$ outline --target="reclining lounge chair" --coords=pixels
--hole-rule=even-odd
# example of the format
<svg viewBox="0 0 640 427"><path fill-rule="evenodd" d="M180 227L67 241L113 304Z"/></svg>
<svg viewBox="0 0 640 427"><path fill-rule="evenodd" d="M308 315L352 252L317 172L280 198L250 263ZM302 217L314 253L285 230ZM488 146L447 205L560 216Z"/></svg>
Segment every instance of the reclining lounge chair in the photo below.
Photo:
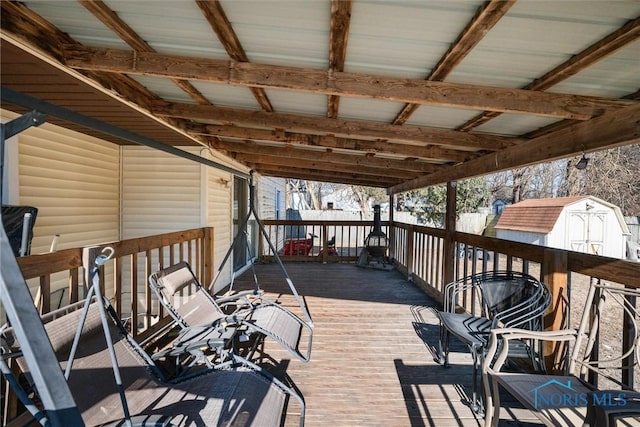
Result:
<svg viewBox="0 0 640 427"><path fill-rule="evenodd" d="M172 384L163 380L162 374L117 320L110 319L109 326L118 366L120 381L126 397L126 406L117 390L97 302L92 302L89 308L68 380L68 385L85 425L127 425L122 421L129 413L132 425L157 426L223 426L231 425L278 426L282 425L290 400L297 400L300 406L300 425L304 424L304 403L301 397L290 388L254 364L235 355L229 360L198 376ZM82 310L77 309L71 312L66 308L46 315L43 320L51 320L44 326L61 365L65 368ZM22 363L24 369L28 374L28 367Z"/></svg>
<svg viewBox="0 0 640 427"><path fill-rule="evenodd" d="M220 336L225 328L246 329L247 334L258 334L262 337L268 337L276 341L294 357L304 362L308 362L310 358L312 339L312 327L290 311L278 304L263 298L256 299L257 303L245 303L251 299L233 302L226 298L224 304L238 304L232 313L225 313L221 306L198 281L188 264L183 261L153 274L149 278L149 285L163 306L183 330L174 344L178 346L188 345L192 340L207 341L210 332L214 337Z"/></svg>

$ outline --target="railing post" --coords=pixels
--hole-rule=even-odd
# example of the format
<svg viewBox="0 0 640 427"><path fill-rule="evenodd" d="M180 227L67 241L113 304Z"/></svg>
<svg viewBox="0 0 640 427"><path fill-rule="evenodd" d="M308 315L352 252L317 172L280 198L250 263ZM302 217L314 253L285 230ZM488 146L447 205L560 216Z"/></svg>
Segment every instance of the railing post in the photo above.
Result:
<svg viewBox="0 0 640 427"><path fill-rule="evenodd" d="M407 227L406 254L406 258L407 266L406 264L407 272L407 276L408 280L412 280L413 270L413 264L414 242L414 236L415 234L413 225L412 226Z"/></svg>
<svg viewBox="0 0 640 427"><path fill-rule="evenodd" d="M202 282L207 284L211 283L213 279L214 263L214 231L213 227L205 227L204 230L203 246L204 246L202 251L203 255L203 275Z"/></svg>
<svg viewBox="0 0 640 427"><path fill-rule="evenodd" d="M396 260L395 245L395 237L394 212L394 194L389 194L389 226L388 230L389 238L389 257L392 261Z"/></svg>
<svg viewBox="0 0 640 427"><path fill-rule="evenodd" d="M99 253L99 246L93 246L89 247L84 247L82 250L82 257L83 273L84 277L83 282L83 294L86 298L86 293L91 285L91 275L95 261Z"/></svg>
<svg viewBox="0 0 640 427"><path fill-rule="evenodd" d="M455 273L454 269L455 265L455 240L457 208L456 206L457 182L451 181L447 183L447 188L445 222L445 228L446 232L444 242L443 277L444 281L442 290L444 290L444 286L454 280Z"/></svg>
<svg viewBox="0 0 640 427"><path fill-rule="evenodd" d="M322 241L322 262L323 264L327 264L328 260L328 228L326 224L323 224L321 229Z"/></svg>
<svg viewBox="0 0 640 427"><path fill-rule="evenodd" d="M568 316L570 308L570 304L568 290L568 257L566 251L555 249L545 248L543 255L543 261L541 267L541 277L544 284L548 287L551 294L552 301L544 322L545 329L550 330L557 330L568 327ZM554 366L553 362L560 362L554 358L558 356L553 354L554 342L546 342L544 350L545 357L547 360L547 366Z"/></svg>

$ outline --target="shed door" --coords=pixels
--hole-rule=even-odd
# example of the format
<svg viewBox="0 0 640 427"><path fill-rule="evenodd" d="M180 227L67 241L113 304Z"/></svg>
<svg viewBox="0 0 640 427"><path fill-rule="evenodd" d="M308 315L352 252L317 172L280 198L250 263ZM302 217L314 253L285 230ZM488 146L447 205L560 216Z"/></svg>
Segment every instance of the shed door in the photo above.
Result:
<svg viewBox="0 0 640 427"><path fill-rule="evenodd" d="M603 254L606 216L606 212L571 212L569 215L569 242L571 250L580 252L584 252L594 254Z"/></svg>

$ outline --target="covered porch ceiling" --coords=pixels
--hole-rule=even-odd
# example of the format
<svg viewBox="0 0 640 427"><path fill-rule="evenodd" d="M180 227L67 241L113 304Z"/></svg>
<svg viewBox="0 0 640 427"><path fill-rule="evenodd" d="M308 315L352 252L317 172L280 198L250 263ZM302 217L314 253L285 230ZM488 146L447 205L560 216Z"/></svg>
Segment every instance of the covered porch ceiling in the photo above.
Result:
<svg viewBox="0 0 640 427"><path fill-rule="evenodd" d="M193 1L1 1L1 86L165 144L180 146L201 144L242 170L254 169L263 175L382 187L394 193L640 141L640 3L621 1L329 1ZM123 145L132 141L49 116L48 120ZM3 100L3 107L20 112L29 109Z"/></svg>

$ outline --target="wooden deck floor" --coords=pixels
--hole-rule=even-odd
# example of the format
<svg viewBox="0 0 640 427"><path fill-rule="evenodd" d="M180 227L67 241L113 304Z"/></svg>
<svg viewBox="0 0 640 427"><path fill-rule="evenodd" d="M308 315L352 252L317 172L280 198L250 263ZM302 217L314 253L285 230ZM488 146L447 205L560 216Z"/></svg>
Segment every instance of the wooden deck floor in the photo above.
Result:
<svg viewBox="0 0 640 427"><path fill-rule="evenodd" d="M351 264L287 263L286 268L300 294L305 296L315 324L311 361L306 364L291 358L274 343L266 343L266 352L277 360L303 395L307 404L306 426L434 426L483 426L483 419L475 416L466 403L471 393L471 358L463 346L455 347L451 355L451 368L445 369L433 361L434 350L437 346L438 324L433 311L438 305L396 271L387 272L359 268ZM283 304L295 308L295 302L285 283L283 274L276 264L255 266L260 285L268 294L279 297ZM533 426L531 413L521 409L502 411L505 426ZM253 275L245 274L236 281L238 289L253 285Z"/></svg>

